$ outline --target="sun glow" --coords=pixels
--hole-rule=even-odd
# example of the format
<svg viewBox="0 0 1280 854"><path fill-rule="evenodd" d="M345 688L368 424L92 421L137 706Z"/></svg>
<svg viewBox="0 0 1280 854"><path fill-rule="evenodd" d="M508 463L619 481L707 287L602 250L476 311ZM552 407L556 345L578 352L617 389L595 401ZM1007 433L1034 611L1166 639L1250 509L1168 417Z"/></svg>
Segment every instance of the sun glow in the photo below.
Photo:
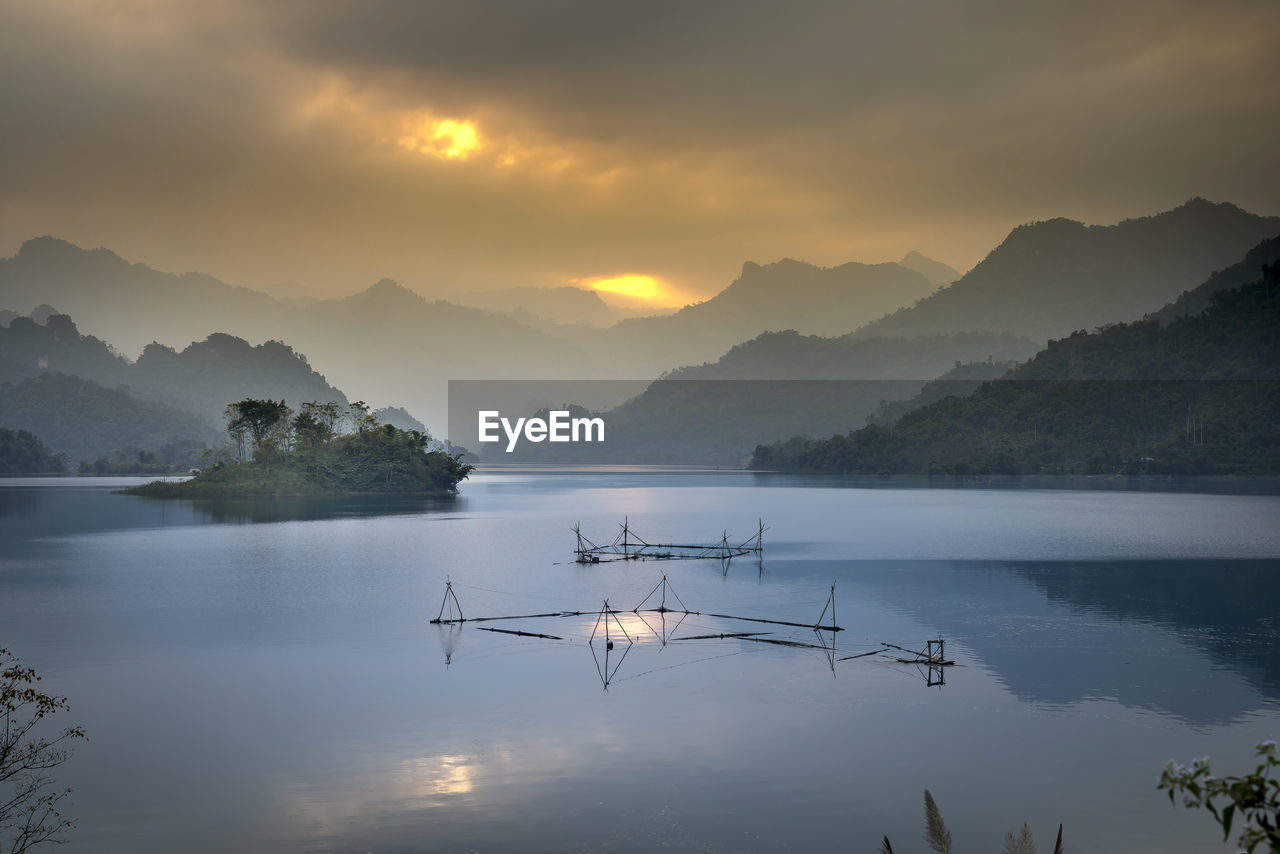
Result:
<svg viewBox="0 0 1280 854"><path fill-rule="evenodd" d="M597 277L574 280L575 284L590 288L600 293L624 298L631 301L665 307L680 305L685 301L683 296L674 286L659 277L644 274L628 273L609 277Z"/></svg>
<svg viewBox="0 0 1280 854"><path fill-rule="evenodd" d="M481 147L480 136L474 124L466 120L444 119L425 121L411 133L402 136L397 142L408 150L449 160L464 160Z"/></svg>

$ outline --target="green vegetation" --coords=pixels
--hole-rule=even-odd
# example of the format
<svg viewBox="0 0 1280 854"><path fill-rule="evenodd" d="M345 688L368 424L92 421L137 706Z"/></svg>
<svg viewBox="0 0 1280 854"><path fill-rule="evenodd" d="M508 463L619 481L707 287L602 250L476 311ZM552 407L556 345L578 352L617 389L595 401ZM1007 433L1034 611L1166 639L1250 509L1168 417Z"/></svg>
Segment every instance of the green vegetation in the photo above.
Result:
<svg viewBox="0 0 1280 854"><path fill-rule="evenodd" d="M133 448L154 450L192 440L203 447L217 439L217 429L207 421L163 403L140 398L126 388L109 388L79 377L56 373L45 373L13 383L0 383L0 422L10 428L28 429L56 450L66 452L71 462L116 458L120 449Z"/></svg>
<svg viewBox="0 0 1280 854"><path fill-rule="evenodd" d="M1021 362L1033 356L1042 348L1030 340L1007 333L971 332L923 336L915 339L862 337L851 335L829 338L800 334L793 330L765 333L733 347L715 362L676 369L663 375L664 380L817 380L882 380L925 379L938 377L958 363Z"/></svg>
<svg viewBox="0 0 1280 854"><path fill-rule="evenodd" d="M67 461L65 454L56 454L48 448L33 434L24 430L14 431L0 428L0 476L52 474L61 474L66 471Z"/></svg>
<svg viewBox="0 0 1280 854"><path fill-rule="evenodd" d="M1257 755L1260 761L1253 772L1244 776L1215 777L1211 772L1208 758L1195 759L1189 767L1170 761L1163 770L1158 788L1166 791L1172 804L1178 791L1184 794L1184 805L1188 808L1205 807L1222 828L1224 842L1228 839L1236 817L1240 817L1243 827L1237 841L1239 847L1250 854L1261 844L1265 843L1272 854L1280 854L1280 779L1271 776L1280 765L1275 741L1266 741L1257 745Z"/></svg>
<svg viewBox="0 0 1280 854"><path fill-rule="evenodd" d="M967 398L948 397L906 414L891 425L876 424L822 441L795 439L756 448L751 467L786 471L865 474L906 473L941 475L1092 474L1280 474L1280 448L1275 425L1280 422L1280 281L1280 266L1271 265L1257 283L1217 293L1205 313L1163 326L1155 320L1115 325L1090 334L1080 332L1058 341L1003 379L985 383Z"/></svg>
<svg viewBox="0 0 1280 854"><path fill-rule="evenodd" d="M217 442L223 401L266 397L335 400L345 407L347 398L311 368L304 356L277 340L254 346L237 337L216 333L179 351L152 342L132 364L98 338L82 334L68 315L53 313L36 320L45 312L34 312L32 317L16 317L0 330L0 427L30 429L81 466L82 473L126 473L184 471L198 462L198 454L176 452L178 445L198 445L200 450Z"/></svg>
<svg viewBox="0 0 1280 854"><path fill-rule="evenodd" d="M132 494L160 497L231 497L257 495L298 495L352 493L451 493L473 469L456 455L430 449L432 438L422 431L402 429L379 423L362 401L343 407L336 403L305 402L296 413L283 401L247 399L228 405L225 412L230 441L219 451L220 460L187 482L154 482L125 491ZM339 433L342 426L349 426L351 433Z"/></svg>
<svg viewBox="0 0 1280 854"><path fill-rule="evenodd" d="M93 461L82 461L78 467L78 475L132 475L186 473L201 464L207 452L206 444L193 440L183 440L169 443L154 451L133 447L124 448L107 455L100 456Z"/></svg>

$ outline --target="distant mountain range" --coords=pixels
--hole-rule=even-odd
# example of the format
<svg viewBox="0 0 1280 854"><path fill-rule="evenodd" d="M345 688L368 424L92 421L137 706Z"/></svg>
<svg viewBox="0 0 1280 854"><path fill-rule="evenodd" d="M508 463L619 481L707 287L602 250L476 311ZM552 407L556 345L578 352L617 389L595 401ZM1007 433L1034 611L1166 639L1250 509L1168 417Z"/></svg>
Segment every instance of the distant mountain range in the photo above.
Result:
<svg viewBox="0 0 1280 854"><path fill-rule="evenodd" d="M1271 261L1249 284L1214 292L1203 312L1162 324L1156 317L1130 324L1114 324L1093 333L1078 332L1057 341L1001 379L981 384L968 397L948 396L906 413L888 429L876 424L822 441L799 438L756 449L751 465L758 468L835 473L907 473L961 475L1060 474L1280 474L1280 446L1275 425L1280 422L1280 264Z"/></svg>
<svg viewBox="0 0 1280 854"><path fill-rule="evenodd" d="M542 329L545 325L607 327L624 316L609 305L595 291L571 286L556 287L520 287L478 292L453 293L443 297L449 302L509 316L529 326Z"/></svg>
<svg viewBox="0 0 1280 854"><path fill-rule="evenodd" d="M1280 234L1280 217L1258 217L1228 203L1215 204L1196 197L1174 210L1109 226L1089 226L1067 219L1054 219L1018 227L980 263L949 287L859 329L857 335L909 337L963 331L1008 331L1040 342L1111 323L1136 320L1177 298L1180 293L1203 282L1214 272L1237 262L1260 241Z"/></svg>
<svg viewBox="0 0 1280 854"><path fill-rule="evenodd" d="M438 430L444 421L446 379L527 378L646 378L675 367L715 359L733 345L769 330L791 328L818 334L844 334L888 310L913 302L934 288L924 275L895 264L847 264L830 270L789 260L763 266L747 262L740 277L719 295L670 315L626 320L603 329L584 324L600 322L602 301L595 293L576 288L517 288L495 295L472 295L469 299L484 309L426 298L388 279L347 298L310 300L276 300L264 293L225 284L203 273L171 274L127 262L106 249L85 250L57 238L42 237L25 242L15 257L0 260L0 305L10 310L48 303L76 318L81 328L129 354L140 353L153 341L177 348L219 332L255 341L282 340L308 355L313 364L340 387L376 405L402 405Z"/></svg>
<svg viewBox="0 0 1280 854"><path fill-rule="evenodd" d="M1040 348L1030 340L1007 333L975 332L926 336L918 339L806 336L791 330L766 333L732 348L716 362L672 370L663 378L680 380L829 379L893 379L928 380L949 371L956 363L981 361L1020 362L1032 357Z"/></svg>
<svg viewBox="0 0 1280 854"><path fill-rule="evenodd" d="M668 372L633 398L607 411L608 441L601 446L526 444L509 454L500 445L486 448L486 459L502 461L693 464L738 468L744 465L755 445L796 435L823 436L839 432L915 395L928 379L953 370L962 362L970 363L964 378L995 376L1037 352L1031 341L1006 334L970 333L913 340L806 336L790 331L765 333L733 348L717 362ZM454 423L474 423L474 416Z"/></svg>
<svg viewBox="0 0 1280 854"><path fill-rule="evenodd" d="M153 341L175 353L219 333L253 342L283 341L337 387L376 406L400 406L438 433L445 423L447 379L646 379L686 365L761 377L827 376L832 373L929 379L959 361L1019 359L1027 355L1026 339L1036 342L1149 314L1240 259L1261 240L1280 235L1280 217L1258 217L1233 206L1193 199L1175 210L1110 226L1088 226L1060 218L1017 228L977 266L963 275L914 251L897 263L844 265L824 268L789 259L763 265L747 262L738 278L713 297L664 316L627 319L603 328L600 296L581 288L520 288L468 298L479 307L428 299L388 279L340 299L282 300L199 273L171 274L127 262L106 249L85 250L51 236L29 240L13 258L0 259L0 305L14 323L14 312L45 304L73 316L79 328L142 362L163 362L163 348L142 359ZM880 344L860 352L854 339L908 340L893 357ZM103 366L104 375L77 374L106 384L137 383L145 369L120 379ZM760 335L794 329L791 338L761 339ZM954 337L958 333L995 333L988 339ZM804 340L817 335L839 343Z"/></svg>
<svg viewBox="0 0 1280 854"><path fill-rule="evenodd" d="M666 316L624 320L597 336L597 345L619 362L635 366L642 374L652 375L679 365L697 364L717 357L734 345L764 332L791 329L801 333L828 336L844 334L897 307L906 305L932 292L934 287L924 275L893 263L870 265L851 262L834 268L824 268L789 259L770 264L744 263L740 276L716 296Z"/></svg>
<svg viewBox="0 0 1280 854"><path fill-rule="evenodd" d="M275 340L254 347L242 339L219 333L179 351L157 344L149 345L135 362L127 362L99 338L80 334L70 316L52 313L42 324L29 317L16 317L0 328L0 427L30 430L53 448L67 453L73 466L129 447L149 451L185 442L201 447L221 440L225 404L248 397L285 399L292 407L309 400L347 404L346 396L311 369L305 358Z"/></svg>
<svg viewBox="0 0 1280 854"><path fill-rule="evenodd" d="M941 262L929 258L915 250L909 252L898 262L899 266L921 273L930 283L936 286L943 286L948 285L960 278L961 274L953 268Z"/></svg>

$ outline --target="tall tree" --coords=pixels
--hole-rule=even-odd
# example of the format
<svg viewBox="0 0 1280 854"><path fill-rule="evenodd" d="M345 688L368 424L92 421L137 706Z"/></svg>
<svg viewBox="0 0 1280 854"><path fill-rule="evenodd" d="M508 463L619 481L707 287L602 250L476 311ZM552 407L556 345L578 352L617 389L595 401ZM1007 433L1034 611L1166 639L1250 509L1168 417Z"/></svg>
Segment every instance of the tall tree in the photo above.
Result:
<svg viewBox="0 0 1280 854"><path fill-rule="evenodd" d="M227 428L233 439L242 442L246 433L252 440L255 456L268 455L275 450L286 450L287 438L280 428L282 424L287 426L292 412L283 399L278 401L247 398L226 407Z"/></svg>

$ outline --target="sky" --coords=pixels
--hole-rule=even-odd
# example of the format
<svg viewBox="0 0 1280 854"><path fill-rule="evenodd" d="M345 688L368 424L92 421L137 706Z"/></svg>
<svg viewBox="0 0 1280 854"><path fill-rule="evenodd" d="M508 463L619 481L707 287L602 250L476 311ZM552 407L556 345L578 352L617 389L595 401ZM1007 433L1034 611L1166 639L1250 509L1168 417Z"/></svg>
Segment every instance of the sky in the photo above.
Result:
<svg viewBox="0 0 1280 854"><path fill-rule="evenodd" d="M387 276L424 294L527 285L642 281L649 300L674 304L708 296L735 279L743 262L794 258L821 265L896 260L913 248L964 271L1021 223L1062 216L1102 225L1169 209L1194 196L1235 203L1255 213L1280 215L1280 2L1137 0L1126 3L1044 0L778 2L689 0L679 2L338 0L2 0L0 9L0 255L13 255L24 240L46 233L175 273L199 269L234 284L345 295Z"/></svg>

